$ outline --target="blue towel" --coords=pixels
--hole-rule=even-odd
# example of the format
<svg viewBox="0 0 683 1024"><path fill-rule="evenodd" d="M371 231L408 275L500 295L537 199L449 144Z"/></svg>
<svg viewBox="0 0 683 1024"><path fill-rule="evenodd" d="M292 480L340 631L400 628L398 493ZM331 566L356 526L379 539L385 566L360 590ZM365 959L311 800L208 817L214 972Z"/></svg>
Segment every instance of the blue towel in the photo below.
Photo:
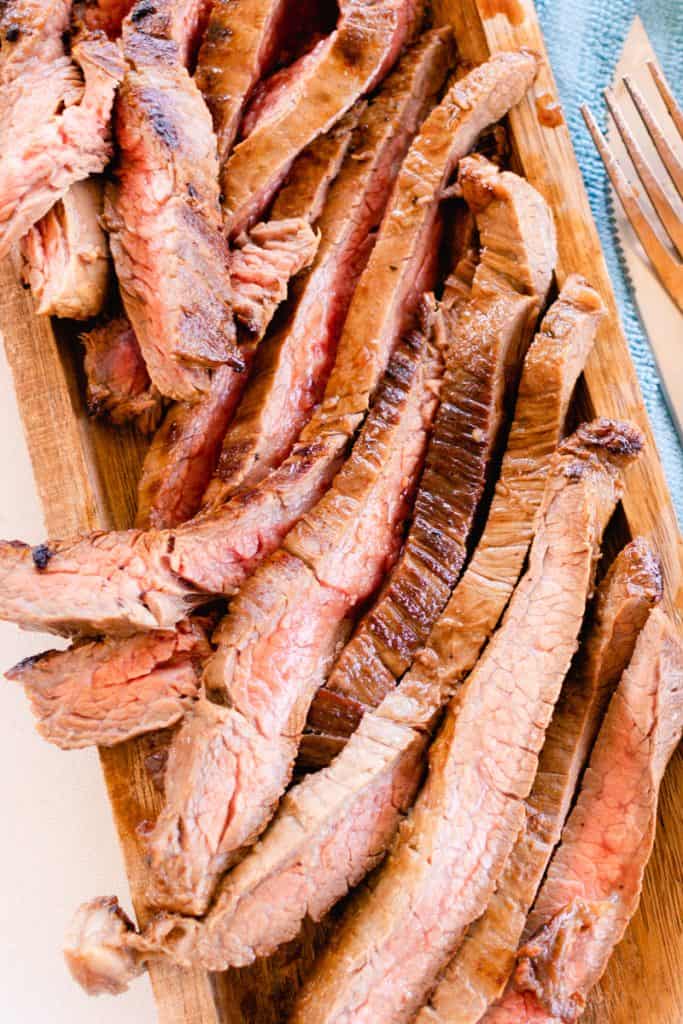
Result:
<svg viewBox="0 0 683 1024"><path fill-rule="evenodd" d="M683 451L667 410L649 345L635 305L615 232L611 196L604 170L580 114L579 105L587 102L598 117L604 120L603 89L611 83L624 41L635 15L640 15L670 83L679 100L683 102L683 0L537 0L537 7L568 123L602 241L630 347L679 519L683 525Z"/></svg>

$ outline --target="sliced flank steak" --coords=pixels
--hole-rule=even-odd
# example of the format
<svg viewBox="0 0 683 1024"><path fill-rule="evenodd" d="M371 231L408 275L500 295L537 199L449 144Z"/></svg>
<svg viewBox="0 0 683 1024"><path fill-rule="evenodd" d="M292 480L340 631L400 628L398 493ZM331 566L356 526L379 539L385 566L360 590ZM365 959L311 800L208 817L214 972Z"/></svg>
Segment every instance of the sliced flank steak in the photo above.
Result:
<svg viewBox="0 0 683 1024"><path fill-rule="evenodd" d="M358 897L303 992L292 1020L312 1024L352 1019L358 1024L407 1021L420 1008L446 962L460 945L467 927L485 911L524 820L524 802L532 786L545 731L576 647L603 530L621 494L621 470L640 450L643 439L635 427L606 419L582 425L558 450L547 482L526 574L519 583L501 625L463 689L449 707L443 727L431 751L429 775L393 849L372 886Z"/></svg>
<svg viewBox="0 0 683 1024"><path fill-rule="evenodd" d="M100 224L102 208L102 184L95 177L75 183L44 217L31 227L22 240L22 252L24 259L24 276L35 298L38 314L89 320L102 311L109 285L109 252L106 236Z"/></svg>
<svg viewBox="0 0 683 1024"><path fill-rule="evenodd" d="M205 911L220 874L264 829L288 783L311 699L324 680L349 616L376 588L398 550L408 497L421 465L427 434L437 401L440 361L427 337L432 324L423 332L413 332L397 348L370 414L348 458L323 499L286 535L282 548L267 560L243 586L213 637L219 648L204 672L205 694L184 724L172 746L166 778L166 804L149 839L154 899L159 905L193 913ZM195 813L202 807L200 828Z"/></svg>
<svg viewBox="0 0 683 1024"><path fill-rule="evenodd" d="M162 412L161 396L151 384L144 360L132 327L126 317L117 317L81 335L80 339L85 348L84 367L86 378L88 412L92 415L106 415L116 424L134 421L142 432L147 433L155 429Z"/></svg>
<svg viewBox="0 0 683 1024"><path fill-rule="evenodd" d="M89 30L103 30L112 40L120 35L124 20L135 4L137 0L75 0L73 5L76 22Z"/></svg>
<svg viewBox="0 0 683 1024"><path fill-rule="evenodd" d="M395 62L401 50L419 26L423 10L419 0L342 0L339 26L297 68L284 91L284 100L280 91L274 107L233 151L225 165L222 177L225 223L231 237L238 234L257 220L278 189L297 155L319 135L327 131L364 95L376 87Z"/></svg>
<svg viewBox="0 0 683 1024"><path fill-rule="evenodd" d="M453 691L475 664L483 645L496 627L521 572L533 533L534 519L542 498L550 459L562 435L566 412L575 384L591 348L604 310L598 295L579 275L568 278L558 298L548 311L525 359L515 410L500 473L483 532L467 568L431 632L418 674L438 675L444 692ZM327 764L353 731L366 708L375 706L394 684L394 675L375 662L375 675L367 674L364 661L357 661L362 671L354 672L346 653L353 645L353 640L341 655L325 687L316 696L309 720L311 730L301 751L302 763L309 765ZM343 674L336 672L341 665L346 669Z"/></svg>
<svg viewBox="0 0 683 1024"><path fill-rule="evenodd" d="M355 287L368 259L377 229L405 154L443 84L453 58L452 34L448 29L429 33L405 54L369 104L353 108L334 130L343 130L350 117L360 120L351 136L351 150L331 188L319 222L321 241L314 266L295 284L290 311L285 321L258 350L250 383L223 446L216 474L206 494L205 507L217 507L238 490L253 487L286 458L323 393L332 366L338 341ZM320 149L326 154L331 144L326 136L315 141L295 163L288 183L278 195L273 210L273 217L293 213L293 184L296 179L306 184L320 164Z"/></svg>
<svg viewBox="0 0 683 1024"><path fill-rule="evenodd" d="M477 1024L503 991L515 965L515 956L528 914L569 811L574 792L610 697L631 658L640 632L650 612L663 596L660 564L647 543L641 539L628 544L617 557L597 593L590 626L577 659L566 681L545 738L533 787L526 803L526 820L484 915L471 926L459 951L446 968L427 1006L417 1015L418 1024Z"/></svg>
<svg viewBox="0 0 683 1024"><path fill-rule="evenodd" d="M28 659L6 673L6 677L23 685L42 737L64 749L75 749L92 745L111 746L145 732L167 727L179 720L197 697L202 665L212 651L200 621L188 621L179 624L175 631L139 634L125 641L108 639L78 644L64 651L53 651Z"/></svg>
<svg viewBox="0 0 683 1024"><path fill-rule="evenodd" d="M552 215L544 200L525 180L510 172L501 172L483 157L468 157L460 162L459 182L466 199L474 194L477 224L482 241L481 259L473 278L469 301L453 312L444 308L446 367L441 399L414 508L411 526L400 558L384 586L380 598L362 620L337 663L325 688L374 707L409 667L417 651L424 646L451 593L465 561L467 541L517 386L521 365L537 317L549 290L556 257L556 242ZM478 199L484 189L489 200L485 206ZM321 690L320 699L324 702L328 694Z"/></svg>
<svg viewBox="0 0 683 1024"><path fill-rule="evenodd" d="M567 822L525 930L525 945L519 950L517 971L501 1002L486 1015L486 1024L573 1024L583 1013L588 995L603 974L612 951L622 937L639 904L644 872L654 843L659 788L669 758L680 741L683 724L683 649L680 632L660 609L652 610L637 642L634 655L610 703L587 768L576 804Z"/></svg>
<svg viewBox="0 0 683 1024"><path fill-rule="evenodd" d="M252 489L239 493L222 508L173 529L98 534L73 541L49 542L34 549L16 542L0 543L0 617L33 628L70 633L131 632L141 628L168 628L211 595L232 595L263 559L277 548L288 531L321 497L342 463L350 442L362 422L397 339L417 308L420 286L431 277L440 198L455 166L487 125L503 116L524 94L536 74L537 58L525 52L501 53L456 83L428 117L404 161L373 251L355 291L324 397L286 462Z"/></svg>

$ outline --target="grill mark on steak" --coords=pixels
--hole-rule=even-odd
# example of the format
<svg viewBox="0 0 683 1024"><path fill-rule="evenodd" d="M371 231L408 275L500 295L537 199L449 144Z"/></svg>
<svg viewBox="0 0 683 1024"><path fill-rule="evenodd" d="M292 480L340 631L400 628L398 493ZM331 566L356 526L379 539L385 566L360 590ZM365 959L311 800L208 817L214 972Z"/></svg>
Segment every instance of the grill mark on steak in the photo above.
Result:
<svg viewBox="0 0 683 1024"><path fill-rule="evenodd" d="M464 189L466 182L486 182L488 203L476 207L488 243L521 253L522 274L512 279L513 287L491 288L489 266L501 257L484 250L472 283L470 300L452 316L445 309L442 313L447 323L447 365L441 399L404 549L378 600L356 629L354 636L341 655L326 687L374 707L410 665L418 649L423 647L456 582L465 560L467 539L484 490L490 461L497 447L533 326L549 289L556 256L556 243L552 216L543 198L523 179L509 172L500 173L482 157L469 157L460 162L459 180ZM531 277L542 292L525 295L526 269L534 257L540 264Z"/></svg>
<svg viewBox="0 0 683 1024"><path fill-rule="evenodd" d="M0 257L6 255L10 248L66 194L71 185L101 171L111 157L110 117L116 89L123 76L124 68L118 48L99 32L82 38L73 45L70 57L65 56L61 33L68 27L69 4L57 3L53 14L47 13L47 4L31 2L21 11L20 30L15 42L3 44L0 60L0 128L4 142L0 163ZM3 19L10 17L15 5L3 9Z"/></svg>
<svg viewBox="0 0 683 1024"><path fill-rule="evenodd" d="M359 98L377 85L395 62L402 48L418 26L422 11L418 0L347 0L343 5L339 25L331 37L318 48L317 58L307 65L307 73L297 78L295 93L285 104L279 104L276 116L267 116L233 151L225 165L222 177L225 223L230 234L235 235L257 219L279 187L298 153L318 136L331 128ZM345 42L359 33L363 36L363 45L358 59L350 60Z"/></svg>
<svg viewBox="0 0 683 1024"><path fill-rule="evenodd" d="M576 805L569 818L525 930L525 944L518 954L519 964L514 979L500 1003L486 1015L487 1024L573 1022L581 1016L589 993L602 975L615 945L620 941L638 905L644 872L654 841L659 786L668 760L681 738L683 723L683 649L679 632L660 609L653 609L637 641L634 655L613 696L586 770Z"/></svg>
<svg viewBox="0 0 683 1024"><path fill-rule="evenodd" d="M400 346L391 363L373 409L347 461L323 499L288 533L281 549L259 568L238 594L214 638L219 648L204 671L205 696L183 726L171 748L166 781L166 803L149 841L153 898L160 905L193 913L204 913L220 875L266 826L288 782L311 699L325 676L349 614L376 588L387 565L397 553L408 493L420 466L429 426L435 408L439 362L422 333L414 333Z"/></svg>
<svg viewBox="0 0 683 1024"><path fill-rule="evenodd" d="M444 693L455 688L474 665L483 646L497 624L518 579L532 538L534 518L543 494L550 457L559 442L573 388L591 348L605 310L598 295L584 279L575 274L568 278L557 301L549 309L525 358L511 429L485 527L467 568L431 632L418 673L437 672L442 678ZM373 677L350 666L348 685L331 694L335 680L335 671L316 697L308 724L323 735L311 735L302 755L316 763L335 754L333 739L342 744L355 728L366 707L373 707L394 684L394 676L375 658Z"/></svg>
<svg viewBox="0 0 683 1024"><path fill-rule="evenodd" d="M417 1015L418 1024L476 1024L502 993L515 965L515 956L527 916L563 826L579 778L610 697L633 654L637 638L653 606L662 599L662 581L660 565L648 544L639 538L620 552L600 587L595 600L592 624L565 684L546 735L534 784L526 803L526 820L485 913L469 930L461 948L446 969L426 1008Z"/></svg>
<svg viewBox="0 0 683 1024"><path fill-rule="evenodd" d="M429 33L406 53L365 110L353 109L339 124L343 126L350 116L361 118L352 135L351 151L332 187L319 224L321 242L314 266L294 287L292 308L285 322L259 349L248 389L224 443L216 474L207 492L204 507L217 507L238 490L254 486L286 458L324 389L354 289L368 259L375 235L407 148L442 85L453 58L452 34L448 29ZM273 216L286 212L291 205L287 185L276 199ZM329 146L325 136L311 145L310 154ZM294 166L307 159L304 152Z"/></svg>
<svg viewBox="0 0 683 1024"><path fill-rule="evenodd" d="M142 733L169 726L180 719L197 696L202 665L211 652L205 631L196 621L179 623L176 631L168 633L140 634L125 640L108 639L78 644L64 651L51 651L23 662L5 674L7 679L20 681L30 702L40 735L63 749L76 749L93 745L112 746Z"/></svg>
<svg viewBox="0 0 683 1024"><path fill-rule="evenodd" d="M421 1006L445 960L455 952L468 925L484 912L523 822L524 803L535 777L537 758L551 713L576 646L603 530L621 493L621 471L643 442L633 426L599 419L583 426L560 446L549 475L527 571L516 590L502 624L456 700L450 705L441 733L431 750L429 774L396 844L370 890L363 892L322 958L291 1019L312 1024L322 1021L406 1021Z"/></svg>
<svg viewBox="0 0 683 1024"><path fill-rule="evenodd" d="M29 285L36 301L38 314L87 320L101 313L107 293L109 281L109 257L107 240L99 222L102 206L102 183L92 178L74 184L43 218L31 227L21 242L24 261L24 278Z"/></svg>
<svg viewBox="0 0 683 1024"><path fill-rule="evenodd" d="M158 423L162 410L161 397L151 383L137 340L128 320L124 317L118 317L82 334L79 338L85 347L84 367L87 385L87 407L90 415L108 415L112 422L119 424L134 420L141 431L147 433L153 430Z"/></svg>

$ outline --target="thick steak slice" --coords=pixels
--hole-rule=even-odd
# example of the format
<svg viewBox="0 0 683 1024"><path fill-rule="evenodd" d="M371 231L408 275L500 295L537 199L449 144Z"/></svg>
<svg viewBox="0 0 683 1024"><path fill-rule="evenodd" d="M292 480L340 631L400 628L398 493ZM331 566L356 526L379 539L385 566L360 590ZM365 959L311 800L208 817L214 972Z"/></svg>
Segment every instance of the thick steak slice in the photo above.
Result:
<svg viewBox="0 0 683 1024"><path fill-rule="evenodd" d="M207 24L213 0L137 0L122 25L122 31L125 51L138 50L143 37L173 44L170 49L184 66L191 64Z"/></svg>
<svg viewBox="0 0 683 1024"><path fill-rule="evenodd" d="M207 29L199 52L195 79L204 96L213 118L214 129L217 135L219 163L223 167L235 140L243 109L255 86L269 69L277 55L286 17L295 16L294 5L288 0L214 0Z"/></svg>
<svg viewBox="0 0 683 1024"><path fill-rule="evenodd" d="M486 184L487 206L477 202L477 222L483 241L481 261L473 277L470 301L452 314L444 309L448 357L440 404L406 542L400 558L375 605L361 621L327 683L327 688L375 706L391 686L410 666L417 651L423 647L456 582L465 560L467 539L486 483L488 469L518 385L519 373L531 331L549 290L556 256L556 242L552 216L542 197L523 179L509 172L501 172L482 157L468 157L460 162L459 181L466 197ZM506 267L493 288L491 267Z"/></svg>
<svg viewBox="0 0 683 1024"><path fill-rule="evenodd" d="M125 640L105 640L82 643L64 651L51 651L20 663L5 676L22 683L38 723L38 730L45 739L65 749L74 749L92 745L111 746L142 733L169 726L180 719L197 696L202 665L211 652L205 631L197 622L185 621L175 631L140 634Z"/></svg>
<svg viewBox="0 0 683 1024"><path fill-rule="evenodd" d="M130 11L135 4L136 0L77 0L73 5L75 14L78 22L91 31L99 29L106 32L110 38L115 38L120 34L123 22Z"/></svg>
<svg viewBox="0 0 683 1024"><path fill-rule="evenodd" d="M353 134L352 149L332 187L318 226L322 238L314 266L295 286L291 311L283 325L260 347L248 389L224 443L215 478L206 494L205 507L217 507L238 490L254 486L286 458L324 390L333 362L337 344L354 290L367 259L400 166L414 135L422 123L444 81L454 56L451 31L442 30L426 34L421 41L407 52L364 111ZM291 188L286 185L276 199L273 214L290 212ZM294 164L293 172L321 147L329 148L327 137L320 138ZM340 127L357 111L355 107L340 123Z"/></svg>
<svg viewBox="0 0 683 1024"><path fill-rule="evenodd" d="M654 609L642 631L632 659L609 706L575 804L526 927L526 943L518 953L519 962L514 979L500 1004L486 1015L487 1024L571 1024L582 1015L589 992L602 976L615 945L620 941L638 905L644 872L654 841L659 788L668 760L680 740L683 726L683 647L680 632L660 609Z"/></svg>
<svg viewBox="0 0 683 1024"><path fill-rule="evenodd" d="M60 33L68 27L68 5L55 4L56 13L66 11L66 18L50 17L41 10L46 4L31 3L14 18L18 5L11 3L2 8L3 57L0 66L0 130L3 141L0 157L0 258L64 195L72 184L102 170L111 156L110 118L116 90L125 72L119 49L100 32L84 37L74 44L70 57L65 55ZM30 21L32 15L43 17L39 25Z"/></svg>
<svg viewBox="0 0 683 1024"><path fill-rule="evenodd" d="M501 994L515 966L515 957L527 916L567 816L581 772L596 735L606 704L631 658L639 634L653 606L662 598L662 583L660 565L645 540L636 540L620 552L598 591L593 612L593 621L578 657L564 685L540 755L537 775L526 805L526 820L484 915L471 926L460 949L446 969L427 1006L416 1017L420 1024L476 1024Z"/></svg>
<svg viewBox="0 0 683 1024"><path fill-rule="evenodd" d="M266 117L233 151L224 168L222 183L226 227L233 236L256 221L279 187L297 155L319 135L329 130L359 98L376 86L391 67L421 20L422 6L417 0L343 0L339 26L315 51L315 59L307 61L305 72L298 75L285 101L277 104L277 111Z"/></svg>
<svg viewBox="0 0 683 1024"><path fill-rule="evenodd" d="M24 276L36 300L38 314L79 319L88 319L100 314L106 297L109 281L109 254L106 236L100 224L102 208L102 183L92 178L74 184L43 218L30 228L22 240L22 251L25 261Z"/></svg>
<svg viewBox="0 0 683 1024"><path fill-rule="evenodd" d="M641 449L642 437L632 425L599 419L582 427L559 447L539 514L539 526L530 552L528 570L516 590L502 624L456 700L451 703L441 733L432 749L428 778L398 840L371 889L361 894L304 991L292 1020L312 1024L320 1021L389 1022L407 1021L422 1004L445 961L455 952L468 925L484 912L523 823L524 801L531 789L546 728L577 643L603 530L621 493L621 469Z"/></svg>
<svg viewBox="0 0 683 1024"><path fill-rule="evenodd" d="M438 674L445 693L453 691L475 664L480 651L497 624L521 572L533 533L534 519L543 494L549 461L560 439L570 398L605 311L597 294L579 275L568 278L557 301L551 306L525 358L515 410L500 473L483 532L469 564L430 635L426 655L416 671ZM394 675L374 658L374 675L365 671L366 663L359 659L357 672L346 655L352 641L340 658L326 685L315 697L308 724L319 734L309 734L301 759L308 764L326 764L355 728L365 708L375 706L394 685ZM344 674L336 672L339 666L345 666Z"/></svg>
<svg viewBox="0 0 683 1024"><path fill-rule="evenodd" d="M399 347L368 419L347 461L325 496L286 536L282 549L270 558L242 588L214 637L219 645L204 674L206 694L186 721L171 749L166 779L166 803L149 841L155 903L193 913L204 913L219 876L245 846L254 842L269 820L287 784L312 696L323 682L349 614L376 589L386 567L397 553L410 488L418 473L437 399L440 364L430 343L417 331Z"/></svg>
<svg viewBox="0 0 683 1024"><path fill-rule="evenodd" d="M152 386L137 340L128 320L124 317L118 317L81 335L80 339L85 347L84 367L86 376L88 412L92 415L108 415L113 422L118 424L134 420L141 431L147 433L154 429L158 422L162 411L161 399L157 391Z"/></svg>

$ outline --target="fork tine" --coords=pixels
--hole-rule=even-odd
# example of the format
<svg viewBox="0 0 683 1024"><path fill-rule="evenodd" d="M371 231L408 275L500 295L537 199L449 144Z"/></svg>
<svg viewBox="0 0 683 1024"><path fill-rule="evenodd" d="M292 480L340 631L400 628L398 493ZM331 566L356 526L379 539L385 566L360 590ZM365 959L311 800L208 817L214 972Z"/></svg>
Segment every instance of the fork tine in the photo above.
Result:
<svg viewBox="0 0 683 1024"><path fill-rule="evenodd" d="M581 112L611 181L635 233L666 288L673 296L679 306L683 311L683 295L680 291L681 266L666 248L650 225L642 210L636 194L611 151L589 108L583 104Z"/></svg>
<svg viewBox="0 0 683 1024"><path fill-rule="evenodd" d="M622 113L617 104L615 94L609 88L604 91L605 101L643 186L671 240L682 257L683 255L683 225L673 209L667 197L648 164L642 150L627 124Z"/></svg>
<svg viewBox="0 0 683 1024"><path fill-rule="evenodd" d="M663 73L655 61L647 61L647 66L658 90L677 129L680 136L683 140L683 113L674 96Z"/></svg>
<svg viewBox="0 0 683 1024"><path fill-rule="evenodd" d="M683 199L683 164L677 157L656 120L653 116L642 94L630 77L626 76L623 81L646 127L654 145L679 194Z"/></svg>

